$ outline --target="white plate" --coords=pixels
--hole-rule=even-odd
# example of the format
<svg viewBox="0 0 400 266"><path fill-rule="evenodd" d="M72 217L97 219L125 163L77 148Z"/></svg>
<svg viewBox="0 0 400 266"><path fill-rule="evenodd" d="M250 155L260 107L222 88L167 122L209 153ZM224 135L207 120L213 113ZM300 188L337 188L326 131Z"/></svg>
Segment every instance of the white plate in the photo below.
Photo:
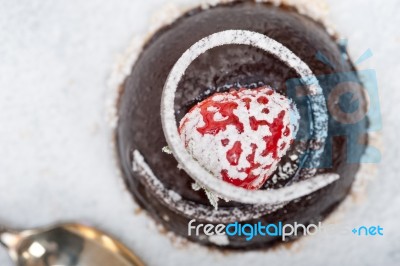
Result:
<svg viewBox="0 0 400 266"><path fill-rule="evenodd" d="M373 68L377 71L384 126L384 140L387 145L378 176L369 182L367 195L359 205L353 205L336 220L341 225L355 226L379 224L384 227L385 236L378 238L358 238L353 236L321 235L305 238L293 245L291 249L279 249L241 253L220 253L192 244L173 243L165 234L160 234L151 220L143 213L135 214L136 205L132 200L116 170L110 150L104 105L107 87L106 83L117 55L125 49L133 36L146 30L150 14L167 0L134 1L130 0L113 1L103 0L70 1L31 0L23 3L15 1L1 1L0 14L0 223L15 227L32 227L67 220L82 221L99 227L115 235L133 249L150 265L226 265L339 265L345 261L350 265L393 265L400 260L400 236L397 219L400 212L399 179L400 165L396 164L400 155L398 136L400 125L398 117L400 97L398 78L400 71L399 59L400 33L398 29L400 6L397 0L375 1L355 0L330 0L332 19L341 33L348 35L351 55L356 58L369 48L373 51L374 57L361 64L360 69ZM0 254L0 266L12 265L3 249Z"/></svg>

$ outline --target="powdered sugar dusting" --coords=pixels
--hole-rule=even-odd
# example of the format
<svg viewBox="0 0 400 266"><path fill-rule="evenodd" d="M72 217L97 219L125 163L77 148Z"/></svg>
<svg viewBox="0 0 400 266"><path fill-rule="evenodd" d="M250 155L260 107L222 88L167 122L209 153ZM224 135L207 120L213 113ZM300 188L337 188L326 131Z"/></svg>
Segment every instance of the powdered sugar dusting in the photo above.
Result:
<svg viewBox="0 0 400 266"><path fill-rule="evenodd" d="M243 89L214 95L197 105L180 121L180 134L190 154L215 176L223 180L248 189L258 189L275 170L280 160L290 146L297 132L299 115L297 110L292 101L268 87L263 87L255 90ZM226 113L231 106L231 114ZM208 132L202 133L208 126ZM240 124L240 131L236 126ZM223 126L220 131L218 126ZM238 121L232 121L232 117ZM279 129L279 122L282 124Z"/></svg>
<svg viewBox="0 0 400 266"><path fill-rule="evenodd" d="M229 240L227 236L228 235L212 235L208 237L208 240L216 245L220 246L224 246L229 245Z"/></svg>

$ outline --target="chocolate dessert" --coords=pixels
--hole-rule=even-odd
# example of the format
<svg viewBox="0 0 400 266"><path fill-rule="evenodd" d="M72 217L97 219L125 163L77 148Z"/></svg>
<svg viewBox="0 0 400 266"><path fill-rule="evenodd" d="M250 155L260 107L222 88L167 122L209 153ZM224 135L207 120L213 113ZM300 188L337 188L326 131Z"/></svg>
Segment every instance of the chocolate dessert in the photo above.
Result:
<svg viewBox="0 0 400 266"><path fill-rule="evenodd" d="M221 242L205 235L188 235L188 223L195 218L196 223L224 224L233 223L269 224L281 222L285 224L302 223L317 223L329 214L348 194L360 164L348 162L359 162L364 151L361 145L349 145L348 136L364 132L368 125L366 116L349 124L341 122L330 112L336 104L343 110L347 107L339 101L331 103L327 100L338 85L350 92L362 85L346 52L334 36L330 35L322 24L297 12L296 8L249 1L217 5L207 9L197 8L189 11L172 23L157 31L147 42L124 83L118 104L118 125L116 130L117 150L126 183L134 198L157 221L176 234L202 244L234 249L246 249L266 247L281 241L279 237L258 235L248 242L245 236L228 236ZM178 150L168 139L168 128L162 104L168 80L173 81L172 69L188 50L201 40L212 42L208 38L217 32L240 38L248 33L252 36L266 35L265 43L271 43L277 54L272 54L248 41L248 45L235 43L216 46L201 53L190 63L177 84L173 100L174 124L184 147L192 158L189 163L179 157ZM201 181L202 176L196 174L191 166L192 161L223 185L244 193L225 194L223 189ZM321 177L338 176L335 180L307 193L302 193L300 184L317 176ZM275 196L270 198L254 196L298 186L298 197ZM315 76L314 84L308 84L303 80L311 77L289 63L299 61ZM365 110L367 104L365 98L358 99L358 109ZM358 144L367 144L367 136L359 135ZM320 93L310 94L313 85L318 86Z"/></svg>

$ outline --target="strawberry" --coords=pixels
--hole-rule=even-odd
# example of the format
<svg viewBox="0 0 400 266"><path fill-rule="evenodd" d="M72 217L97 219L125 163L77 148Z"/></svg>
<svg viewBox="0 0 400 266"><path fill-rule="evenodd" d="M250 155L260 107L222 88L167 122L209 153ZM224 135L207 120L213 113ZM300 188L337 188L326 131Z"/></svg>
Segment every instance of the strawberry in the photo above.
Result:
<svg viewBox="0 0 400 266"><path fill-rule="evenodd" d="M236 186L252 190L260 188L275 170L279 162L291 145L297 132L299 115L295 105L287 98L276 92L268 86L255 89L242 89L221 93L217 93L198 103L184 116L180 123L179 132L187 150L199 163L216 177Z"/></svg>

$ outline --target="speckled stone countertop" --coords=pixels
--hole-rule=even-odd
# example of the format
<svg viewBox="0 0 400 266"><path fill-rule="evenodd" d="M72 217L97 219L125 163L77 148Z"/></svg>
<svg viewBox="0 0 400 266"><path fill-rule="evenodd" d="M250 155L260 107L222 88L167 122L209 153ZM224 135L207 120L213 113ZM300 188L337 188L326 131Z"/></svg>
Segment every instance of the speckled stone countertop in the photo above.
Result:
<svg viewBox="0 0 400 266"><path fill-rule="evenodd" d="M400 92L397 81L400 70L400 31L398 27L400 23L400 2L393 0L382 1L374 0L330 0L331 18L339 32L348 37L350 54L356 59L369 47L375 56L359 65L360 69L374 68L377 74L383 122L382 139L382 161L374 178L369 181L363 198L355 200L332 218L339 226L381 225L384 229L384 237L355 237L350 234L322 234L304 238L291 245L267 251L255 251L243 253L218 252L179 240L162 233L147 215L141 211L131 198L118 174L110 147L110 132L105 118L106 114L107 81L118 56L126 47L135 34L145 32L153 11L168 2L188 2L183 0L113 1L100 0L70 1L31 0L22 2L12 1L0 1L0 216L0 223L14 228L25 228L44 225L60 221L79 221L99 227L114 235L133 249L150 265L267 265L397 265L400 260L400 232L397 227L400 210L400 187L399 174L400 143L397 138L400 127ZM0 249L0 266L12 265L4 249Z"/></svg>

